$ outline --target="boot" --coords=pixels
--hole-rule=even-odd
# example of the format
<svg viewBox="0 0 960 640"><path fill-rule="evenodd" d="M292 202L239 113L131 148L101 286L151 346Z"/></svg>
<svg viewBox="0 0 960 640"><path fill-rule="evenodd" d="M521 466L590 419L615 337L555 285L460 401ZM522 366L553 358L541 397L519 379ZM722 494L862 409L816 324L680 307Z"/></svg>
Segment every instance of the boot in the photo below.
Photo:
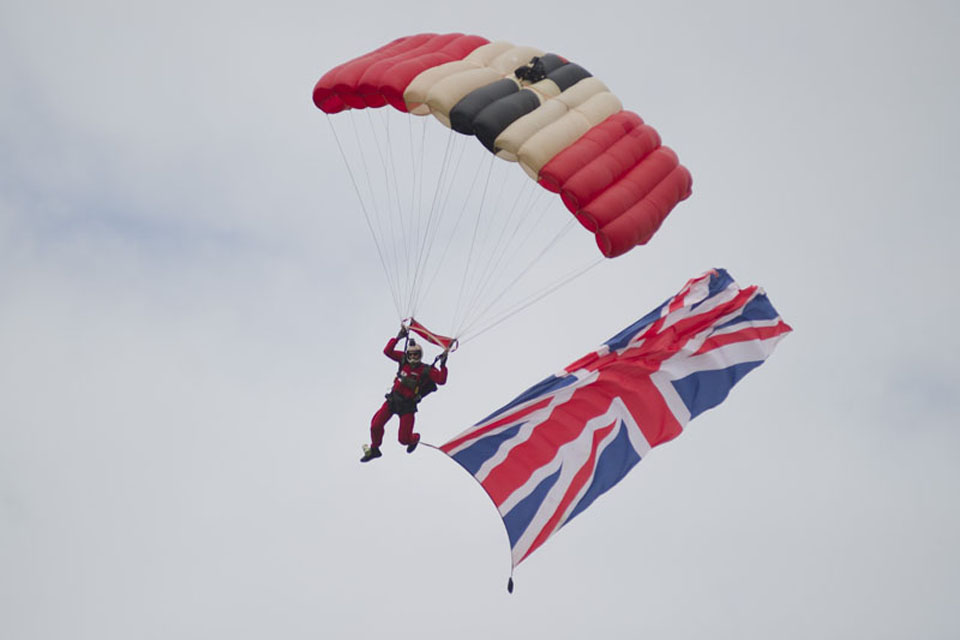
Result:
<svg viewBox="0 0 960 640"><path fill-rule="evenodd" d="M420 434L416 433L412 437L412 442L408 444L406 450L408 454L413 452L417 447L420 440Z"/></svg>
<svg viewBox="0 0 960 640"><path fill-rule="evenodd" d="M377 447L372 447L367 445L363 445L364 456L359 460L362 462L367 462L371 460L382 456L381 450Z"/></svg>

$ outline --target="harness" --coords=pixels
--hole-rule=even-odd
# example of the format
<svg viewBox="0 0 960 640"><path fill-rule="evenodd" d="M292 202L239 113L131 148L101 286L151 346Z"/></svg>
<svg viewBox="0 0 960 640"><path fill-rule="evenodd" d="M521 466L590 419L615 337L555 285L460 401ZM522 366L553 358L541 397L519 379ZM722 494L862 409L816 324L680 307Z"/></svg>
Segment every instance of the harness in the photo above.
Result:
<svg viewBox="0 0 960 640"><path fill-rule="evenodd" d="M395 379L404 387L414 392L410 398L396 393L392 390L385 396L389 402L391 410L398 415L416 412L419 401L424 397L437 389L437 384L429 377L429 372L432 367L423 363L414 371L417 375L408 375L403 372L403 361Z"/></svg>
<svg viewBox="0 0 960 640"><path fill-rule="evenodd" d="M417 375L406 375L403 370L405 362L413 368L413 365L406 360L406 352L411 340L409 335L405 335L403 356L398 363L396 379L400 384L413 392L412 397L405 397L391 390L385 396L392 412L398 415L403 415L416 412L418 404L422 398L437 390L437 385L431 378L429 373L433 366L425 364L421 361L415 371ZM433 364L442 358L445 363L446 350L442 356L437 356Z"/></svg>

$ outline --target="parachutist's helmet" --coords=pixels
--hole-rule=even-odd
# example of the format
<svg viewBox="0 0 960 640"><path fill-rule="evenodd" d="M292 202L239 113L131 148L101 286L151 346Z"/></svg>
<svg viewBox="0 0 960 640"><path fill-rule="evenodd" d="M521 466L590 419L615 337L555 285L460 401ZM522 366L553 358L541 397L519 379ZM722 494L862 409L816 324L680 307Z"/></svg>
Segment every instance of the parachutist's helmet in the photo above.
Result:
<svg viewBox="0 0 960 640"><path fill-rule="evenodd" d="M422 357L422 347L418 344L411 340L406 349L406 359L413 364L419 363Z"/></svg>

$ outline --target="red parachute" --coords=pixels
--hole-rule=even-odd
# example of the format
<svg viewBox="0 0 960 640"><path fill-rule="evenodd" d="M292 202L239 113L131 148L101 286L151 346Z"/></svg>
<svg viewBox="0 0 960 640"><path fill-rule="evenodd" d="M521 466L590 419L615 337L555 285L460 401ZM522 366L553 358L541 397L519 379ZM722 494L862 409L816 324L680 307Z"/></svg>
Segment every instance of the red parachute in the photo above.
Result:
<svg viewBox="0 0 960 640"><path fill-rule="evenodd" d="M691 176L672 150L660 144L658 133L633 112L623 110L619 100L605 86L582 67L556 54L464 34L420 34L401 38L328 71L316 84L313 96L315 104L326 113L390 105L397 110L422 115L429 113L458 132L477 136L486 147L501 157L516 161L546 189L560 194L565 205L587 229L593 232L605 257L615 257L649 241L671 210L691 193Z"/></svg>
<svg viewBox="0 0 960 640"><path fill-rule="evenodd" d="M455 33L406 36L327 71L314 86L313 101L326 114L377 249L399 318L424 317L460 343L482 333L608 258L619 256L650 240L670 211L691 193L691 175L670 148L661 145L660 135L636 114L626 110L607 86L583 67L559 55L478 36ZM603 258L578 238L577 223L593 233ZM494 161L494 156L518 164L542 189L504 163ZM448 128L432 127L410 115L432 115ZM574 216L559 216L552 212L561 202ZM473 135L493 156L468 143ZM438 301L451 306L455 308L423 309ZM436 318L451 311L449 323Z"/></svg>

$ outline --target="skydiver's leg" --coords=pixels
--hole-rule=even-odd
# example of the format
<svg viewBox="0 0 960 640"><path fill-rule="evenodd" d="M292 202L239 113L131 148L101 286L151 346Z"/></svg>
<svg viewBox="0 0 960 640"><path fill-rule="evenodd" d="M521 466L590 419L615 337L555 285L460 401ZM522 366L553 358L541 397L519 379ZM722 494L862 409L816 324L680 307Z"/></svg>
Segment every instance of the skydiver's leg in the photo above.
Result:
<svg viewBox="0 0 960 640"><path fill-rule="evenodd" d="M408 452L412 452L415 448L420 439L420 434L413 432L415 421L415 413L400 415L400 426L398 436L400 444L408 446Z"/></svg>
<svg viewBox="0 0 960 640"><path fill-rule="evenodd" d="M384 429L385 425L392 415L388 400L381 407L373 417L371 421L370 434L371 432L371 447L378 448L381 446L384 433Z"/></svg>
<svg viewBox="0 0 960 640"><path fill-rule="evenodd" d="M398 434L398 439L401 445L409 445L412 441L413 431L415 420L415 413L407 413L399 416L400 424Z"/></svg>

